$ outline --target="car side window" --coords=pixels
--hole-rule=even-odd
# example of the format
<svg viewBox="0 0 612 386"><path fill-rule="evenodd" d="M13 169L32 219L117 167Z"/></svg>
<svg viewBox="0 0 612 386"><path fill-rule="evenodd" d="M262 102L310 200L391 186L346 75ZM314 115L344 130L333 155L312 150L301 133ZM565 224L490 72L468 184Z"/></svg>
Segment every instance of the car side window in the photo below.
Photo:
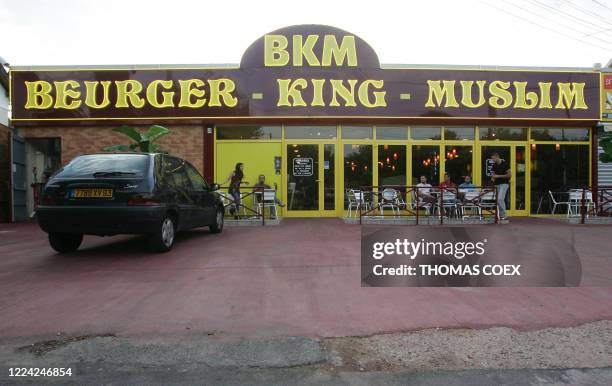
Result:
<svg viewBox="0 0 612 386"><path fill-rule="evenodd" d="M205 189L209 186L208 185L206 181L200 174L192 165L186 163L186 167L187 175L192 185L196 190Z"/></svg>
<svg viewBox="0 0 612 386"><path fill-rule="evenodd" d="M164 157L164 178L167 183L176 187L186 189L192 189L191 184L186 171L186 165L185 161L177 158L171 157Z"/></svg>

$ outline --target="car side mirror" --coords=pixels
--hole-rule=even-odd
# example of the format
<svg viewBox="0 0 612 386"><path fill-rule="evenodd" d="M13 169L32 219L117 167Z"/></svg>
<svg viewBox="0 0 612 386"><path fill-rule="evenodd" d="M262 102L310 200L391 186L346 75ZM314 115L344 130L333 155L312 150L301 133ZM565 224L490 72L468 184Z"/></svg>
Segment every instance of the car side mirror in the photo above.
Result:
<svg viewBox="0 0 612 386"><path fill-rule="evenodd" d="M220 189L220 188L219 184L215 184L217 183L210 185L210 191L216 191Z"/></svg>

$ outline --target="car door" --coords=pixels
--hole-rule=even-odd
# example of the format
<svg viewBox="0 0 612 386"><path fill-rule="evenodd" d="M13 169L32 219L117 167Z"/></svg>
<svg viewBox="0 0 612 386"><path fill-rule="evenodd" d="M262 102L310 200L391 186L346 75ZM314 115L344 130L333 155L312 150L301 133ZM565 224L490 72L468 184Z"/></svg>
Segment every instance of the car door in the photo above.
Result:
<svg viewBox="0 0 612 386"><path fill-rule="evenodd" d="M198 226L208 225L214 222L216 211L216 195L211 191L209 186L206 181L194 167L190 164L186 162L186 169L188 177L193 187L192 194L192 198L197 208L197 220Z"/></svg>
<svg viewBox="0 0 612 386"><path fill-rule="evenodd" d="M179 216L179 229L186 229L194 226L194 212L196 207L191 194L192 187L186 171L186 162L179 158L168 156L164 156L164 179L169 188L170 202L178 208Z"/></svg>

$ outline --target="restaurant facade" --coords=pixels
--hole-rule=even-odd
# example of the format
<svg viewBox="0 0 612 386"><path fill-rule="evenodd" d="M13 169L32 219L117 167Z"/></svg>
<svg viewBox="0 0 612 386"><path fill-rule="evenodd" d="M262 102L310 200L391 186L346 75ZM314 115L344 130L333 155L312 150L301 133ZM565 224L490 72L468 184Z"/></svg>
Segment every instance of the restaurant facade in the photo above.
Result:
<svg viewBox="0 0 612 386"><path fill-rule="evenodd" d="M266 175L266 182L277 187L279 196L287 205L281 214L286 217L345 216L347 189L368 186L415 185L422 175L433 185L440 183L446 171L457 185L470 175L477 186L490 184L490 155L496 151L511 165L511 181L508 201L509 215L550 215L552 203L548 192L597 185L596 126L602 121L604 84L607 75L593 69L381 65L373 48L354 34L330 26L302 25L279 29L259 38L246 50L238 66L153 66L13 67L10 72L11 123L36 155L25 169L35 183L79 154L103 151L104 147L124 143L125 139L111 129L125 124L141 127L159 123L171 129L171 134L160 141L161 148L188 160L211 181L224 181L239 161L245 164L245 181L254 184L260 174ZM29 167L36 163L36 174Z"/></svg>

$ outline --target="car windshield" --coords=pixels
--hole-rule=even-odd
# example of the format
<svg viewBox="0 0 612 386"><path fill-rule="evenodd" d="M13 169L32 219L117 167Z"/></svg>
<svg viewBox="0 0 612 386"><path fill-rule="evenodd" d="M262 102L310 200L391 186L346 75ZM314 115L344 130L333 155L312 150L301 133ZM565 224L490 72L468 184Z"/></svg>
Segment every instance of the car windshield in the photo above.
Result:
<svg viewBox="0 0 612 386"><path fill-rule="evenodd" d="M119 177L123 176L136 177L143 177L147 170L148 158L146 155L123 154L112 154L106 155L91 155L81 156L76 158L63 168L59 170L55 177L63 178L78 177Z"/></svg>

